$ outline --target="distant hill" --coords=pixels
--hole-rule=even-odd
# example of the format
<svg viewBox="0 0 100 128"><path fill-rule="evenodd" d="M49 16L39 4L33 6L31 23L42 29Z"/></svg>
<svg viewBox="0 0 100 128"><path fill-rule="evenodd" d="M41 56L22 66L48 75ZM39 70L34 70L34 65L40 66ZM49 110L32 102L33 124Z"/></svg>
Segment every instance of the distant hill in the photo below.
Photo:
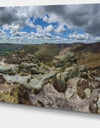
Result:
<svg viewBox="0 0 100 128"><path fill-rule="evenodd" d="M95 43L86 44L82 43L65 44L64 43L60 44L51 44L47 43L39 44L30 44L26 45L12 44L0 44L0 55L6 55L15 52L17 55L17 59L18 57L23 58L28 55L26 54L31 54L35 56L36 58L42 62L44 62L48 63L52 61L54 57L55 56L60 54L64 54L69 50L70 50L76 53L77 61L78 59L77 63L79 64L83 64L89 67L100 67L100 42L97 42Z"/></svg>
<svg viewBox="0 0 100 128"><path fill-rule="evenodd" d="M74 46L72 50L75 52L77 52L77 53L82 51L86 52L99 53L100 51L100 42L97 42L95 43L86 44L82 43L77 44L75 47Z"/></svg>
<svg viewBox="0 0 100 128"><path fill-rule="evenodd" d="M22 45L18 44L13 44L4 43L0 44L0 55L7 55L19 49L19 47L20 49Z"/></svg>
<svg viewBox="0 0 100 128"><path fill-rule="evenodd" d="M100 67L100 42L95 42L97 43L85 44L81 43L78 45L72 48L71 50L75 52L78 60L77 62L80 64L83 64L87 66L88 67L93 67L91 68Z"/></svg>
<svg viewBox="0 0 100 128"><path fill-rule="evenodd" d="M51 62L52 61L54 56L58 55L60 51L64 49L65 47L69 47L72 45L70 44L54 44L44 43L42 44L38 44L30 45L32 44L28 45L23 45L21 49L20 49L18 54L21 56L23 56L23 57L28 54L32 54L39 60L45 62Z"/></svg>

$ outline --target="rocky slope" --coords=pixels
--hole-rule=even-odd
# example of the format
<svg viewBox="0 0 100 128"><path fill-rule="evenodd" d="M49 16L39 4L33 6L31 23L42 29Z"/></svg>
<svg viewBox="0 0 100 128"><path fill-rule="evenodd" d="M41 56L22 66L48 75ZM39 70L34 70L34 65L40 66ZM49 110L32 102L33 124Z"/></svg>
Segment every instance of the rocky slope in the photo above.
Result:
<svg viewBox="0 0 100 128"><path fill-rule="evenodd" d="M54 44L54 49L52 49L52 59L50 59L50 61L47 60L51 57L47 54L46 58L49 57L45 61L41 60L40 58L36 58L36 55L41 53L41 48L36 46L39 50L37 50L38 52L34 51L28 52L24 55L19 53L24 53L25 51L22 52L22 50L18 53L14 53L6 57L1 58L0 67L0 101L5 102L11 103L24 104L42 107L58 109L70 110L75 111L93 113L100 113L100 67L98 66L97 65L91 68L86 65L80 64L78 59L77 56L79 52L75 51L76 46L70 47L65 48L65 46L62 48L58 45L56 49L59 49L54 51L55 47L55 45ZM50 44L48 48L52 48ZM46 49L48 47L46 43ZM45 48L44 48L42 52L44 52ZM78 48L80 47L78 43ZM83 48L81 48L80 53ZM80 46L83 47L83 44ZM50 51L48 53L51 54ZM90 46L89 47L91 50Z"/></svg>

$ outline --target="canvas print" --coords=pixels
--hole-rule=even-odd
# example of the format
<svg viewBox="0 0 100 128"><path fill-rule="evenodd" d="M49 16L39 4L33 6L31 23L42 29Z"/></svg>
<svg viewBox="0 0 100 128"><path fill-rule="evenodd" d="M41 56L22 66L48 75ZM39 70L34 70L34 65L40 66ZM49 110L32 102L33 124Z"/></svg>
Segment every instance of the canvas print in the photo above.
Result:
<svg viewBox="0 0 100 128"><path fill-rule="evenodd" d="M0 102L4 102L8 103L29 105L34 106L40 107L51 108L60 110L71 111L100 114L100 4L82 4L78 5L59 5L37 6L9 7L0 7Z"/></svg>

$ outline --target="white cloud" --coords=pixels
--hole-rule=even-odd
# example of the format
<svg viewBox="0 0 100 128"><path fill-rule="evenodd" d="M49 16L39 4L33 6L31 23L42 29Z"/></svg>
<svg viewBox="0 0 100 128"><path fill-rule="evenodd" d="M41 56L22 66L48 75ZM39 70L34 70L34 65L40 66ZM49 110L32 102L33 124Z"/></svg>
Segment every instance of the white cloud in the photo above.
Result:
<svg viewBox="0 0 100 128"><path fill-rule="evenodd" d="M0 7L0 27L4 27L3 28L2 32L0 29L0 39L4 38L4 34L6 38L1 41L10 41L10 39L16 42L17 40L20 41L26 42L27 38L28 39L34 42L39 40L41 38L40 42L41 41L44 42L48 40L48 41L52 42L71 41L81 41L86 42L99 41L100 39L99 34L100 36L100 8L100 4L90 4L86 5L69 5L65 6L61 5L55 6L44 6L24 7L8 7L4 8ZM66 31L66 28L63 26L66 25L70 30L81 29L85 32L85 34L81 34L77 33L71 34L69 36L70 39L64 39L60 37L55 37L50 34L50 33L54 32L56 34L60 34ZM59 26L48 25L48 26L43 28L41 25L34 25L34 21L38 18L43 18L43 22L44 21L48 23L57 23L58 25ZM37 33L35 34L34 32L30 34L21 33L20 30L26 25L32 28L35 28ZM10 35L11 33L13 37L9 37L8 34L7 36L5 30L10 30ZM33 21L30 20L31 17L33 17ZM20 40L18 36L15 36L19 34L20 36Z"/></svg>
<svg viewBox="0 0 100 128"><path fill-rule="evenodd" d="M55 29L55 33L59 33L57 34L62 33L66 31L66 29L63 24L61 24Z"/></svg>
<svg viewBox="0 0 100 128"><path fill-rule="evenodd" d="M52 25L49 25L43 29L47 32L54 32L54 29Z"/></svg>

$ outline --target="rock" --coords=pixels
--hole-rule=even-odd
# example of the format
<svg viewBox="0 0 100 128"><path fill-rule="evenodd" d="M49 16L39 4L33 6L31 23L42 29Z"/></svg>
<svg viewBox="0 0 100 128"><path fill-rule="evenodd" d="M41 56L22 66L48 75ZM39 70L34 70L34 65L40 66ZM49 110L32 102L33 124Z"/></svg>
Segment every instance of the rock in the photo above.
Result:
<svg viewBox="0 0 100 128"><path fill-rule="evenodd" d="M0 88L0 101L3 102L12 103L17 104L21 104L32 105L32 103L29 98L29 93L27 89L28 88L26 88L22 85L18 84L14 85L13 83L13 85L7 84L9 85L5 87L7 88L1 87Z"/></svg>
<svg viewBox="0 0 100 128"><path fill-rule="evenodd" d="M54 60L53 63L54 66L57 67L61 67L65 65L65 64L64 60Z"/></svg>
<svg viewBox="0 0 100 128"><path fill-rule="evenodd" d="M73 63L71 64L76 63L75 53L70 51L69 50L66 54L65 60L67 61L65 62L70 62Z"/></svg>
<svg viewBox="0 0 100 128"><path fill-rule="evenodd" d="M89 95L88 93L89 93L89 89L92 89L90 88L88 80L85 80L85 79L81 79L77 82L77 93L80 98L84 99L86 97L86 95L88 96ZM88 90L87 89L88 88ZM86 90L85 89L86 89ZM86 91L86 92L85 92Z"/></svg>
<svg viewBox="0 0 100 128"><path fill-rule="evenodd" d="M35 77L33 80L32 78L28 84L28 87L35 90L39 90L37 91L41 90L42 86L43 83L37 79Z"/></svg>
<svg viewBox="0 0 100 128"><path fill-rule="evenodd" d="M95 80L99 82L100 82L100 77L95 77Z"/></svg>
<svg viewBox="0 0 100 128"><path fill-rule="evenodd" d="M91 90L88 88L87 88L83 91L85 92L85 96L86 98L90 98L91 94Z"/></svg>
<svg viewBox="0 0 100 128"><path fill-rule="evenodd" d="M80 79L77 83L77 93L80 98L83 99L86 97L85 91L84 90L88 88L89 88L89 82L88 81L84 79Z"/></svg>
<svg viewBox="0 0 100 128"><path fill-rule="evenodd" d="M20 64L20 68L27 68L25 69L37 68L37 65L33 63L29 63L23 62Z"/></svg>
<svg viewBox="0 0 100 128"><path fill-rule="evenodd" d="M75 91L71 88L68 88L66 91L66 95L69 99L70 98L74 95Z"/></svg>
<svg viewBox="0 0 100 128"><path fill-rule="evenodd" d="M85 65L80 65L79 68L79 72L87 72L87 69Z"/></svg>
<svg viewBox="0 0 100 128"><path fill-rule="evenodd" d="M56 90L60 92L65 92L67 87L65 81L64 77L62 73L58 73L60 74L57 74L55 79L53 85Z"/></svg>
<svg viewBox="0 0 100 128"><path fill-rule="evenodd" d="M28 87L28 82L27 84L28 79L31 79L31 75L25 76L15 75L11 76L13 75L9 76L11 75L3 75L3 76L6 80L7 82L11 84L16 83L18 83L27 87Z"/></svg>
<svg viewBox="0 0 100 128"><path fill-rule="evenodd" d="M4 75L0 75L0 83L5 83L6 81L6 79L2 76Z"/></svg>
<svg viewBox="0 0 100 128"><path fill-rule="evenodd" d="M93 113L98 113L97 101L93 100L94 101L90 101L89 108L90 112Z"/></svg>
<svg viewBox="0 0 100 128"><path fill-rule="evenodd" d="M31 74L39 74L39 70L38 72L37 68L32 68L31 70Z"/></svg>
<svg viewBox="0 0 100 128"><path fill-rule="evenodd" d="M82 78L87 79L89 76L87 72L80 72L79 76Z"/></svg>
<svg viewBox="0 0 100 128"><path fill-rule="evenodd" d="M77 93L80 98L83 99L85 98L85 94L84 90L80 87L77 88Z"/></svg>
<svg viewBox="0 0 100 128"><path fill-rule="evenodd" d="M6 65L0 65L0 73L7 74L11 75L9 74L15 74L16 72L10 67L12 66L6 66L8 65L4 66Z"/></svg>
<svg viewBox="0 0 100 128"><path fill-rule="evenodd" d="M94 89L96 89L100 87L100 83L99 83L95 81L91 82L89 82L89 86L90 86Z"/></svg>
<svg viewBox="0 0 100 128"><path fill-rule="evenodd" d="M49 83L47 84L42 88L41 92L36 95L35 94L31 94L30 99L31 99L33 104L36 104L36 106L41 106L47 108L57 109L68 110L66 111L71 110L73 110L72 107L66 98L65 94L63 93L61 93L55 90L56 89L52 86L53 85Z"/></svg>
<svg viewBox="0 0 100 128"><path fill-rule="evenodd" d="M86 88L89 88L89 84L88 80L84 79L80 79L77 83L77 87L81 87L84 91Z"/></svg>
<svg viewBox="0 0 100 128"><path fill-rule="evenodd" d="M56 72L54 71L52 71L46 74L47 75L42 76L42 80L43 84L44 84L48 83L51 78L53 80L56 74Z"/></svg>
<svg viewBox="0 0 100 128"><path fill-rule="evenodd" d="M44 74L49 71L49 66L41 64L43 65L39 67L39 72L42 74Z"/></svg>
<svg viewBox="0 0 100 128"><path fill-rule="evenodd" d="M67 79L72 78L78 76L78 67L76 66L71 66L73 67L66 68L64 72L63 71L63 75L65 79L65 80L69 80Z"/></svg>
<svg viewBox="0 0 100 128"><path fill-rule="evenodd" d="M100 96L99 94L97 102L98 111L100 114Z"/></svg>
<svg viewBox="0 0 100 128"><path fill-rule="evenodd" d="M71 66L73 63L77 63L76 62L75 54L72 52L70 51L65 54L59 55L55 57L53 63L55 67L64 67L62 66L66 65L67 62L67 66Z"/></svg>

